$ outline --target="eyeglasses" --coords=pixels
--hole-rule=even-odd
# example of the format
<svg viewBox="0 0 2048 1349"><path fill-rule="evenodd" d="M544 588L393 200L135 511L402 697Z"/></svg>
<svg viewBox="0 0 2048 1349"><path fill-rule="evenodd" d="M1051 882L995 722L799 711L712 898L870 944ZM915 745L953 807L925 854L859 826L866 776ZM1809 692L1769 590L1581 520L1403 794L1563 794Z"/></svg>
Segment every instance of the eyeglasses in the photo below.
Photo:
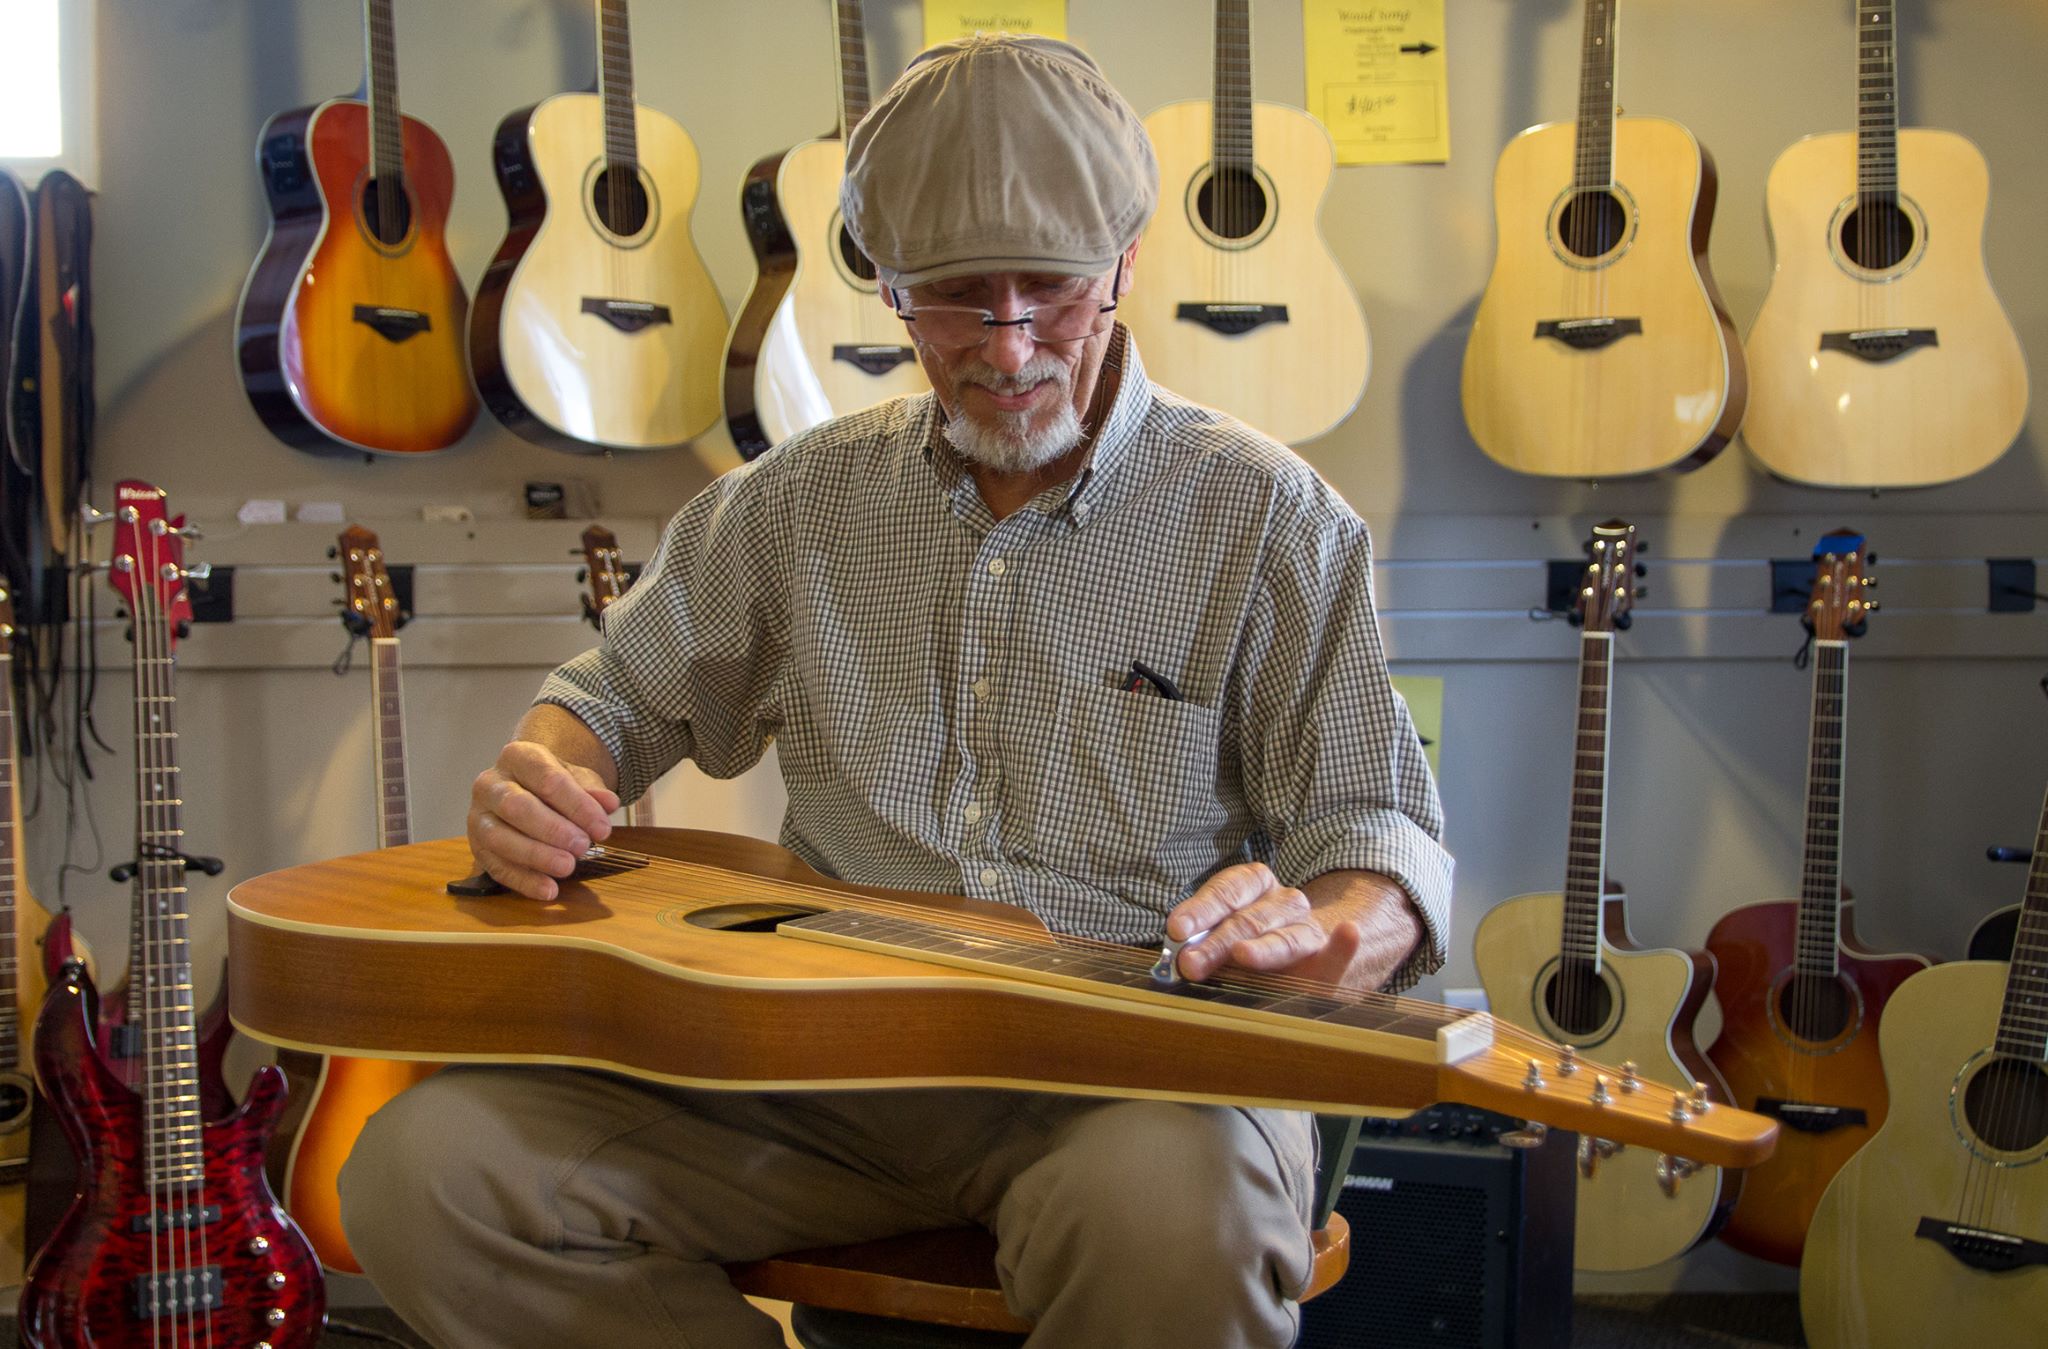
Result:
<svg viewBox="0 0 2048 1349"><path fill-rule="evenodd" d="M1119 259L1106 305L1095 298L1035 306L1012 318L998 318L990 309L967 306L908 304L908 293L891 289L890 294L897 316L911 326L917 339L931 346L950 349L967 349L982 346L998 327L1022 327L1035 342L1048 345L1075 342L1107 332L1115 320L1109 317L1117 308L1123 262Z"/></svg>

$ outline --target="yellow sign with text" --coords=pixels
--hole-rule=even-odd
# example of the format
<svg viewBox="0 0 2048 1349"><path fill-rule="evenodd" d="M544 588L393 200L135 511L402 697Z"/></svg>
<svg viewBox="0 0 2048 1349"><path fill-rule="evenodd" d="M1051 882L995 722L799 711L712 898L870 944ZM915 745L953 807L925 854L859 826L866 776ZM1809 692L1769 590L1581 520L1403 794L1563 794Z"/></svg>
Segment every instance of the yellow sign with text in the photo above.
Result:
<svg viewBox="0 0 2048 1349"><path fill-rule="evenodd" d="M1304 0L1308 109L1320 118L1334 141L1338 162L1345 165L1446 162L1449 152L1444 0L1403 0L1399 3L1378 3L1367 0Z"/></svg>
<svg viewBox="0 0 2048 1349"><path fill-rule="evenodd" d="M1065 0L966 0L924 0L924 46L929 46L982 32L1004 31L1065 39Z"/></svg>
<svg viewBox="0 0 2048 1349"><path fill-rule="evenodd" d="M1444 681L1442 677L1395 675L1391 677L1391 685L1407 704L1432 772L1440 777L1439 751L1443 730L1443 703Z"/></svg>

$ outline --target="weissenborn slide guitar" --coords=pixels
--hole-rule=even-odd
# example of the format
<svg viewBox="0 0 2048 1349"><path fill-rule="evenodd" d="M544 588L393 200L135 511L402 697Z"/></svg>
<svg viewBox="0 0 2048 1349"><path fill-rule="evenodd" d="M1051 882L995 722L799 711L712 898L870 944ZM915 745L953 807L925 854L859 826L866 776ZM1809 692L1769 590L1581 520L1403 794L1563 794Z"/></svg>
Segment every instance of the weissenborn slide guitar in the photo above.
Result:
<svg viewBox="0 0 2048 1349"><path fill-rule="evenodd" d="M2048 801L2044 806L2010 963L1972 960L1931 968L1908 979L1892 997L1879 1033L1892 1110L1882 1129L1835 1177L1816 1212L1801 1267L1801 1308L1807 1343L1815 1349L1916 1349L1936 1345L2000 1346L2041 1343L2048 1298Z"/></svg>
<svg viewBox="0 0 2048 1349"><path fill-rule="evenodd" d="M455 184L447 147L426 124L399 112L392 0L365 0L368 64L363 97L336 99L272 116L259 138L257 159L273 219L266 242L247 279L238 305L236 343L245 392L265 425L287 443L303 449L336 448L406 455L444 449L463 437L477 412L462 353L467 300L447 250L445 229Z"/></svg>
<svg viewBox="0 0 2048 1349"><path fill-rule="evenodd" d="M834 0L833 23L838 59L839 131L761 160L751 168L742 189L742 215L757 262L757 278L728 338L724 379L726 418L737 447L748 459L812 424L886 400L930 389L902 321L880 300L875 267L853 241L838 210L847 134L870 109L869 79L861 0Z"/></svg>
<svg viewBox="0 0 2048 1349"><path fill-rule="evenodd" d="M1474 936L1475 964L1495 1014L1581 1050L1624 1061L1621 1078L1600 1077L1605 1091L1624 1096L1661 1082L1689 1090L1694 1110L1709 1116L1726 1111L1727 1091L1693 1039L1693 1022L1712 985L1713 960L1704 953L1636 946L1629 934L1625 901L1605 888L1606 794L1614 632L1628 625L1636 575L1634 526L1613 520L1594 528L1577 617L1583 628L1565 891L1528 895L1503 901L1485 915ZM1694 1168L1639 1148L1613 1148L1622 1139L1581 1131L1575 1257L1579 1269L1609 1271L1644 1268L1678 1256L1708 1236L1733 1199L1739 1175L1713 1167Z"/></svg>
<svg viewBox="0 0 2048 1349"><path fill-rule="evenodd" d="M485 403L506 426L534 442L570 451L649 450L681 445L712 427L719 409L718 353L726 321L725 309L689 231L701 173L696 145L675 119L635 101L627 0L597 0L599 91L562 93L504 117L494 137L494 162L510 220L507 233L480 284L469 332L470 360Z"/></svg>
<svg viewBox="0 0 2048 1349"><path fill-rule="evenodd" d="M1848 698L1848 641L1862 634L1875 603L1866 599L1865 548L1862 536L1841 531L1823 537L1815 548L1816 577L1804 621L1813 635L1813 685L1800 900L1748 904L1720 918L1706 940L1719 968L1714 987L1723 1013L1722 1031L1706 1053L1724 1075L1737 1105L1776 1117L1786 1129L1774 1158L1745 1174L1740 1199L1719 1235L1732 1246L1765 1259L1797 1265L1814 1209L1835 1173L1884 1121L1888 1100L1876 1036L1886 1004L1900 983L1930 963L1918 955L1879 955L1856 942L1842 885L1841 835Z"/></svg>
<svg viewBox="0 0 2048 1349"><path fill-rule="evenodd" d="M1779 155L1767 182L1767 217L1774 250L1774 278L1746 343L1754 382L1744 436L1758 460L1776 477L1822 487L1869 488L1931 485L1962 478L1995 462L2020 434L2028 403L2028 375L2016 333L1990 286L1982 250L1989 189L1988 166L1972 142L1949 131L1900 128L1893 0L1857 0L1857 130L1804 138Z"/></svg>
<svg viewBox="0 0 2048 1349"><path fill-rule="evenodd" d="M1363 394L1370 370L1370 343L1360 301L1319 231L1318 212L1335 167L1330 138L1318 120L1299 108L1252 100L1250 0L1216 0L1213 99L1167 104L1144 119L1161 167L1161 206L1143 236L1135 282L1118 315L1138 338L1148 374L1164 386L1230 414L1284 443L1299 444L1325 434L1349 416Z"/></svg>
<svg viewBox="0 0 2048 1349"><path fill-rule="evenodd" d="M1743 354L1712 279L1706 255L1718 181L1710 158L1687 128L1666 119L1616 116L1616 0L1585 0L1578 120L1541 125L1522 132L1501 152L1494 183L1498 253L1465 350L1461 395L1468 429L1484 451L1504 467L1532 475L1597 480L1696 468L1722 449L1742 421L1745 393Z"/></svg>
<svg viewBox="0 0 2048 1349"><path fill-rule="evenodd" d="M475 868L464 840L451 839L293 868L243 882L229 897L235 1023L266 1041L329 1052L600 1066L656 1080L727 1088L808 1089L927 1085L1009 1086L1076 1093L1287 1105L1323 1111L1406 1110L1450 1099L1720 1165L1747 1165L1769 1154L1777 1126L1734 1109L1695 1114L1667 1087L1597 1094L1593 1071L1558 1074L1556 1045L1485 1016L1429 1003L1244 972L1197 984L1156 977L1157 952L1051 935L1024 909L965 898L849 885L823 877L774 844L700 831L618 828L546 905L464 878Z"/></svg>

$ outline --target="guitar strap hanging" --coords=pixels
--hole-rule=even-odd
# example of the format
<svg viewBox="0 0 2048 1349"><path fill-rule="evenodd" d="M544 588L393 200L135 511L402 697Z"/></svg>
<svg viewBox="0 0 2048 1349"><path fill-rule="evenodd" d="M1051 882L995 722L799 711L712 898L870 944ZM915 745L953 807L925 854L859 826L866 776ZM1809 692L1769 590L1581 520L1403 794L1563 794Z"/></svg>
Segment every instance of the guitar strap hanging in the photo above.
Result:
<svg viewBox="0 0 2048 1349"><path fill-rule="evenodd" d="M36 194L39 325L42 356L38 382L42 416L41 468L43 502L53 552L70 555L83 481L87 479L95 409L93 375L93 335L90 318L91 194L75 177L59 169L45 176Z"/></svg>

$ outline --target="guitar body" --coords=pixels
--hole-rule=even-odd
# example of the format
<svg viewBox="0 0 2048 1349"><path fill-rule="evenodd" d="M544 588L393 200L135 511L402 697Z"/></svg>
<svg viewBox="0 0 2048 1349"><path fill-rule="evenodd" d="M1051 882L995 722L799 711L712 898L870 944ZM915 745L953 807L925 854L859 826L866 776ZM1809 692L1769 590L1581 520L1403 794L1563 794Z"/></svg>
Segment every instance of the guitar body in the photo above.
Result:
<svg viewBox="0 0 2048 1349"><path fill-rule="evenodd" d="M1808 1344L1819 1349L1918 1349L1922 1346L2038 1343L2048 1295L2048 1255L2010 1269L1976 1268L1957 1259L1939 1242L1915 1235L1923 1219L1960 1223L2037 1243L2048 1243L2048 1140L2009 1150L1992 1147L1962 1107L1972 1077L1991 1060L1987 1052L1999 1021L2008 968L2004 963L1973 961L1938 966L1914 976L1895 992L1879 1031L1883 1068L1891 1088L1891 1110L1883 1128L1838 1172L1815 1213L1801 1268L1801 1310ZM2031 1107L2043 1121L2044 1070L2034 1064Z"/></svg>
<svg viewBox="0 0 2048 1349"><path fill-rule="evenodd" d="M1198 202L1212 175L1212 103L1201 99L1166 105L1144 119L1160 164L1162 205L1143 236L1136 283L1117 313L1138 339L1148 373L1161 386L1220 409L1287 444L1300 444L1333 430L1358 405L1370 372L1370 347L1365 319L1354 289L1321 235L1318 212L1335 168L1331 143L1320 123L1300 109L1262 101L1251 104L1256 174L1266 207L1256 224L1230 226L1231 238L1206 224ZM1179 314L1187 303L1285 306L1285 318L1231 333Z"/></svg>
<svg viewBox="0 0 2048 1349"><path fill-rule="evenodd" d="M270 1344L277 1349L315 1344L324 1321L324 1285L311 1251L269 1192L261 1164L264 1141L282 1101L282 1079L272 1068L258 1070L242 1107L203 1126L204 1191L186 1192L205 1204L206 1222L155 1236L149 1228L151 1214L165 1214L165 1198L147 1188L141 1102L106 1066L95 1046L89 1009L90 988L81 975L53 990L38 1023L36 1069L48 1106L57 1113L77 1159L81 1179L77 1198L29 1272L19 1307L23 1343L38 1349L92 1345L131 1349L170 1343ZM218 1270L221 1297L216 1310L153 1321L136 1313L141 1290L174 1249L177 1268Z"/></svg>
<svg viewBox="0 0 2048 1349"><path fill-rule="evenodd" d="M1577 122L1553 123L1527 129L1508 144L1498 161L1494 184L1498 253L1465 350L1461 395L1468 429L1487 455L1508 469L1539 476L1598 480L1696 468L1722 449L1742 421L1745 396L1744 356L1712 279L1706 254L1718 183L1710 159L1686 127L1663 118L1619 117L1613 127L1614 198L1621 210L1618 243L1598 257L1582 258L1567 248L1560 218L1571 202ZM1538 335L1542 325L1561 323L1563 336Z"/></svg>
<svg viewBox="0 0 2048 1349"><path fill-rule="evenodd" d="M0 1069L0 1285L19 1285L30 1256L27 1173L31 1164L32 1082L28 1073ZM44 942L54 919L29 893L17 867L14 906L16 965L16 1026L34 1028L49 986L43 961ZM70 937L72 953L90 969L92 958L81 937ZM22 1036L21 1063L33 1066L33 1034ZM17 818L14 836L21 837Z"/></svg>
<svg viewBox="0 0 2048 1349"><path fill-rule="evenodd" d="M757 265L754 280L728 335L723 365L722 392L728 431L742 456L751 460L772 445L761 420L756 399L757 372L770 325L780 308L795 274L797 249L776 194L776 183L786 151L760 158L748 171L741 189L742 222Z"/></svg>
<svg viewBox="0 0 2048 1349"><path fill-rule="evenodd" d="M1929 966L1922 956L1872 953L1854 941L1845 904L1837 960L1840 975L1832 990L1801 983L1796 973L1798 903L1787 901L1747 905L1724 916L1710 932L1706 945L1719 967L1714 989L1723 1013L1723 1028L1706 1054L1723 1074L1736 1105L1755 1111L1763 1099L1816 1108L1776 1114L1786 1126L1773 1159L1745 1173L1739 1201L1719 1234L1730 1246L1782 1264L1797 1265L1815 1209L1834 1174L1884 1124L1889 1102L1876 1034L1888 1000L1901 983Z"/></svg>
<svg viewBox="0 0 2048 1349"><path fill-rule="evenodd" d="M1814 486L1842 488L1925 486L1961 479L1994 463L2020 434L2028 404L2028 377L2018 338L1989 282L1981 249L1990 187L1988 166L1972 142L1946 130L1902 129L1897 134L1900 222L1897 246L1860 264L1848 215L1858 207L1856 136L1849 132L1807 137L1780 154L1767 181L1767 217L1774 250L1774 277L1746 344L1753 382L1745 437L1759 462L1776 477ZM1838 347L1822 349L1822 336L1888 329L1921 332L1926 340L1905 350L1879 345L1868 359Z"/></svg>
<svg viewBox="0 0 2048 1349"><path fill-rule="evenodd" d="M1636 948L1627 935L1623 902L1611 896L1605 906L1601 970L1611 992L1611 1011L1590 1034L1565 1034L1545 1009L1545 994L1557 969L1564 896L1538 893L1509 899L1489 910L1473 937L1475 961L1494 1016L1578 1047L1609 1063L1634 1061L1643 1080L1683 1088L1705 1081L1714 1100L1728 1100L1717 1073L1693 1043L1692 1025L1712 983L1712 958L1675 949ZM1578 1180L1575 1264L1581 1270L1615 1271L1645 1268L1678 1257L1711 1234L1734 1197L1736 1178L1718 1168L1705 1167L1680 1182L1674 1195L1659 1187L1657 1154L1641 1148L1629 1148L1598 1162L1593 1175Z"/></svg>
<svg viewBox="0 0 2048 1349"><path fill-rule="evenodd" d="M338 1200L338 1176L368 1118L399 1093L436 1072L441 1064L327 1055L322 1062L312 1101L292 1143L285 1179L285 1207L302 1230L326 1268L353 1275L363 1273L342 1229Z"/></svg>
<svg viewBox="0 0 2048 1349"><path fill-rule="evenodd" d="M682 445L710 428L719 413L719 351L727 324L722 301L690 234L690 217L701 179L697 148L677 121L644 105L635 105L639 173L650 206L632 234L614 234L595 205L605 158L603 100L594 93L563 93L503 120L495 140L499 181L511 219L507 236L485 274L470 331L471 361L486 404L508 427L535 442L573 451L646 450Z"/></svg>
<svg viewBox="0 0 2048 1349"><path fill-rule="evenodd" d="M408 116L402 119L408 221L402 237L389 245L378 240L365 216L364 195L370 174L368 107L355 99L337 99L271 118L259 140L259 159L273 216L269 238L244 287L237 318L237 345L245 386L255 410L273 432L300 449L343 448L396 455L444 449L461 438L476 415L461 348L468 303L444 241L455 178L446 147L430 127Z"/></svg>

